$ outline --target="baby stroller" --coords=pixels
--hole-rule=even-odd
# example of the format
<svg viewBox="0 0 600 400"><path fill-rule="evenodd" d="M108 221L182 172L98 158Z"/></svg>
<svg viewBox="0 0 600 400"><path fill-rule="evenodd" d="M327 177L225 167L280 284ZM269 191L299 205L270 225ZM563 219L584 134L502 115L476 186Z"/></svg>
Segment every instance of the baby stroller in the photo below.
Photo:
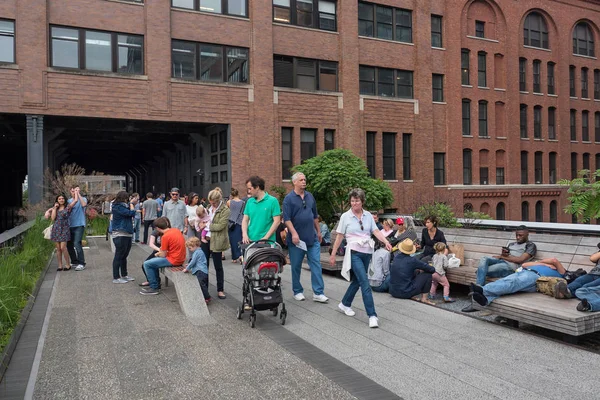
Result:
<svg viewBox="0 0 600 400"><path fill-rule="evenodd" d="M256 321L256 311L261 311L270 310L273 314L273 316L277 316L279 304L281 304L280 320L282 325L285 324L287 313L283 299L280 274L286 261L280 245L271 241L262 240L245 245L241 245L243 252L243 258L242 269L244 281L243 284L243 299L242 304L237 311L237 318L241 319L246 304L251 308L249 322L251 327L254 328Z"/></svg>

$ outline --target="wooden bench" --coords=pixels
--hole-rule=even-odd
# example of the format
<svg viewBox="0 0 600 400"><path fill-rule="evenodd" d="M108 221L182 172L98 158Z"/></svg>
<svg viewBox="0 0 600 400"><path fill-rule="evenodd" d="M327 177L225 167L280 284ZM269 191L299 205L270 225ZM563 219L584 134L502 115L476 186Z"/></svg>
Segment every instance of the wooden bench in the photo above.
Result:
<svg viewBox="0 0 600 400"><path fill-rule="evenodd" d="M165 287L168 287L169 279L173 282L179 303L182 311L191 323L197 326L215 324L214 320L210 315L200 287L196 277L191 274L183 273L184 268L180 266L175 267L168 267L159 269L160 273L165 276Z"/></svg>

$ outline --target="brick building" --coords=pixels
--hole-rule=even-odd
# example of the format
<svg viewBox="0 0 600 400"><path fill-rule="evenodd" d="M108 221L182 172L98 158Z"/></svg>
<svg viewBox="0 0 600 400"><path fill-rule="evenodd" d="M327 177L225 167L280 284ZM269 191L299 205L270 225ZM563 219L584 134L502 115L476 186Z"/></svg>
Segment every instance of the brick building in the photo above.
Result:
<svg viewBox="0 0 600 400"><path fill-rule="evenodd" d="M571 176L581 168L600 168L600 67L594 50L600 36L600 3L595 1L545 1L541 10L539 1L378 0L374 2L340 0L3 0L0 4L0 116L7 130L22 124L27 136L28 165L18 171L40 178L40 168L76 161L85 167L128 175L134 191L163 190L173 185L203 193L213 186L241 187L249 174L261 174L269 185L281 185L289 176L289 167L330 148L345 147L364 158L373 175L389 182L396 200L394 206L401 212L412 212L420 204L434 199L451 203L459 211L466 207L502 219L571 222L561 210L567 204L565 190L555 183Z"/></svg>

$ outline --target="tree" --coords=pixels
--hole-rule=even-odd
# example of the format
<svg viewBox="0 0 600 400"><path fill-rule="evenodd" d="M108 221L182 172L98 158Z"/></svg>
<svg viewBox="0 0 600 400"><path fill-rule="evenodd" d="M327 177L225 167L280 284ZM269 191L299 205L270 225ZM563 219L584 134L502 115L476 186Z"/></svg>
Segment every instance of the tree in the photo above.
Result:
<svg viewBox="0 0 600 400"><path fill-rule="evenodd" d="M419 207L415 213L415 217L423 222L428 216L435 216L438 220L438 226L443 227L459 227L460 225L457 220L451 207L447 204L440 202L436 202L429 204L425 204Z"/></svg>
<svg viewBox="0 0 600 400"><path fill-rule="evenodd" d="M600 169L593 172L586 170L582 170L578 172L578 177L572 180L559 180L559 184L570 186L567 191L570 204L564 208L564 212L577 216L578 220L589 223L590 219L600 218Z"/></svg>
<svg viewBox="0 0 600 400"><path fill-rule="evenodd" d="M366 197L365 209L374 210L380 210L392 204L393 200L393 194L388 184L379 179L370 178L369 172L364 161L346 149L336 149L327 151L307 160L303 164L292 167L292 172L301 172L307 177L307 188L316 198L319 212L324 219L330 220L333 215L338 215L350 208L348 195L351 189L360 188L365 191Z"/></svg>

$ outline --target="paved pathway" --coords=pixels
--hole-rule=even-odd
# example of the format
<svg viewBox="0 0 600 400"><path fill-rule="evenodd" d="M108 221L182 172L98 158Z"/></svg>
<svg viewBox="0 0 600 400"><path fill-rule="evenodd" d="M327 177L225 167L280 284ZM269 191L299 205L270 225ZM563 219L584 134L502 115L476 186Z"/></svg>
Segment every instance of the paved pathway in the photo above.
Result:
<svg viewBox="0 0 600 400"><path fill-rule="evenodd" d="M119 286L111 283L111 253L104 239L92 239L87 257L89 267L84 272L60 272L54 288L55 296L33 397L37 399L70 399L205 398L230 399L251 398L304 399L396 398L415 399L597 399L597 372L600 366L600 355L437 308L374 293L381 328L369 330L360 295L355 301L356 317L350 318L337 311L337 306L347 286L346 281L325 275L326 293L331 299L329 305L311 302L310 273L304 269L302 279L308 301L298 302L292 299L289 267L284 270L285 295L288 317L285 327L280 327L269 313L260 313L256 329L235 318L235 308L241 297L241 274L239 265L225 261L227 301L215 300L209 308L217 324L198 328L188 323L179 309L172 287L159 296L140 296L137 284L143 276L139 268L148 248L134 246L130 259L130 274L139 280Z"/></svg>

